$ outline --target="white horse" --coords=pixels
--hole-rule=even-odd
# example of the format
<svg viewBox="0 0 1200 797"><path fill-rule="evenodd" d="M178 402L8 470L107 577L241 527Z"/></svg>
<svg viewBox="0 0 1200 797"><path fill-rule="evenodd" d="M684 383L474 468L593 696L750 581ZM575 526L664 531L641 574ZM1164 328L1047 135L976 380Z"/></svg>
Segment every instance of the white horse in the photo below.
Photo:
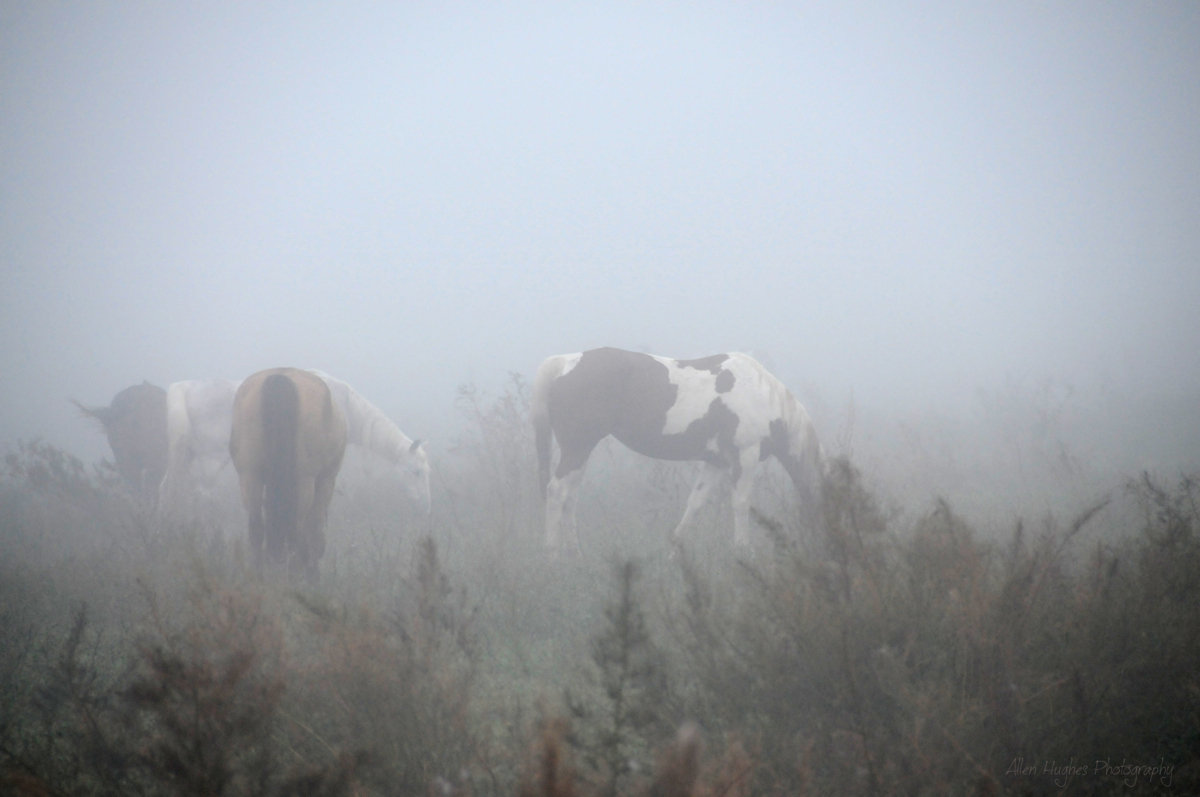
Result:
<svg viewBox="0 0 1200 797"><path fill-rule="evenodd" d="M159 488L159 507L168 512L178 512L189 499L200 497L211 499L226 491L230 499L237 499L236 477L230 467L229 443L232 425L234 396L240 383L229 380L211 380L189 380L172 383L167 390L167 468ZM222 481L228 482L225 490L220 490Z"/></svg>
<svg viewBox="0 0 1200 797"><path fill-rule="evenodd" d="M531 410L538 452L540 482L545 503L546 544L557 551L563 526L577 545L576 498L587 460L594 447L609 434L632 450L656 459L701 461L703 466L690 494L683 517L671 533L671 542L677 544L684 529L717 488L732 486L735 544L749 543L751 489L758 464L772 455L784 466L808 511L815 511L819 504L824 470L822 449L806 410L777 378L751 357L741 353L720 354L694 360L681 360L603 347L581 353L551 356L542 363L535 376ZM552 440L557 440L559 451L556 467L551 471Z"/></svg>
<svg viewBox="0 0 1200 797"><path fill-rule="evenodd" d="M384 459L399 471L408 496L425 514L429 514L431 507L430 482L430 466L425 448L420 440L414 440L402 432L395 423L380 410L343 381L317 370L311 372L322 378L330 388L334 401L342 410L347 423L347 444L358 446Z"/></svg>

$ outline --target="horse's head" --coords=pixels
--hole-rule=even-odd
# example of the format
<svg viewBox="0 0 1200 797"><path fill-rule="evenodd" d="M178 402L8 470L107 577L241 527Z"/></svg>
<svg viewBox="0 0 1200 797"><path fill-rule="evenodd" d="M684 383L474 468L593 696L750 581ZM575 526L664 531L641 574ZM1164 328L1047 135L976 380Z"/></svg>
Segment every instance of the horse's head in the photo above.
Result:
<svg viewBox="0 0 1200 797"><path fill-rule="evenodd" d="M161 388L144 382L120 391L108 407L88 407L77 401L73 402L85 416L99 423L105 432L118 472L130 490L143 499L153 502L166 468L167 455L166 408L166 392Z"/></svg>
<svg viewBox="0 0 1200 797"><path fill-rule="evenodd" d="M403 482L411 500L421 507L422 512L427 515L431 513L430 472L430 466L427 453L422 440L413 440L399 464L403 471Z"/></svg>
<svg viewBox="0 0 1200 797"><path fill-rule="evenodd" d="M823 504L829 481L831 463L825 454L814 427L802 406L796 401L791 417L772 422L770 426L771 435L764 443L764 455L768 453L775 456L783 466L796 489L804 522L808 525L818 526L823 516Z"/></svg>

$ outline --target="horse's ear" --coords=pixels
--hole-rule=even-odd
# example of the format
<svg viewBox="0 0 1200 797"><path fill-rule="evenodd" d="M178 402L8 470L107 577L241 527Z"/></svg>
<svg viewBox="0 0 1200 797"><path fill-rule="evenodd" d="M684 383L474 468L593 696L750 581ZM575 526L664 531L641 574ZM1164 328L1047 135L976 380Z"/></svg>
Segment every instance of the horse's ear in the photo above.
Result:
<svg viewBox="0 0 1200 797"><path fill-rule="evenodd" d="M411 444L409 450L410 453L416 453L423 443L423 441L419 439L415 439Z"/></svg>

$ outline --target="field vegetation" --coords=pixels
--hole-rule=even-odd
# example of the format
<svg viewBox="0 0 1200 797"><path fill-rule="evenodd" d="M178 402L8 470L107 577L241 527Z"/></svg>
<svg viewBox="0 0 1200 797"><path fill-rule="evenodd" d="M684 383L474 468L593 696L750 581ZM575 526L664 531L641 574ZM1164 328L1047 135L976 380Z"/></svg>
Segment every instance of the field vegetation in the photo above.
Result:
<svg viewBox="0 0 1200 797"><path fill-rule="evenodd" d="M766 474L757 504L758 535L752 550L733 548L728 507L712 507L677 553L665 543L688 491L688 466L639 459L612 445L597 450L581 499L579 552L554 558L544 551L525 383L514 377L498 397L464 387L458 401L467 432L435 462L434 515L417 518L385 479L347 475L331 510L329 545L316 586L252 575L242 527L212 513L165 521L127 497L109 466L86 466L66 452L37 442L18 443L6 456L0 487L0 792L33 795L648 795L1123 794L1200 793L1200 486L1194 476L1131 474L1062 511L979 521L935 493L901 504L847 455L833 461L821 527L803 528L780 474ZM1085 466L1054 445L1046 457L1075 474ZM1021 450L1027 469L1037 467L1037 451Z"/></svg>

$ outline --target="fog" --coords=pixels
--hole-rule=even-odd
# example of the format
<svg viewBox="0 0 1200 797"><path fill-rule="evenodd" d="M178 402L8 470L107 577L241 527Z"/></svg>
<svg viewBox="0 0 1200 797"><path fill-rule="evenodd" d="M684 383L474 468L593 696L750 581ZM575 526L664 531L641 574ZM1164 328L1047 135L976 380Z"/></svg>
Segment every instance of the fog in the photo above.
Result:
<svg viewBox="0 0 1200 797"><path fill-rule="evenodd" d="M103 439L67 401L103 404L130 383L233 377L281 364L319 368L345 379L436 451L457 433L456 387L500 390L510 372L529 377L545 355L607 345L689 358L730 349L752 352L807 402L830 445L884 414L995 419L1006 395L1052 408L1083 454L1092 431L1122 450L1121 466L1178 468L1194 463L1195 425L1176 425L1161 408L1200 408L1200 48L1200 7L1192 2L881 6L873 4L517 4L57 4L0 3L0 364L5 382L0 441L40 438L92 460L107 455Z"/></svg>
<svg viewBox="0 0 1200 797"><path fill-rule="evenodd" d="M1200 4L1194 0L960 3L560 3L0 2L0 783L43 794L840 794L1168 790L1200 794L1200 355ZM798 396L830 454L819 507L779 463L767 463L747 505L737 490L701 506L674 542L698 464L651 461L611 443L596 448L578 493L578 531L548 551L543 497L524 387L545 357L604 345L688 359L737 349L754 355ZM339 377L428 447L430 505L403 490L414 471L375 454L409 450L394 433L350 446L325 520L276 533L292 513L273 489L267 535L252 535L233 467L183 459L189 490L155 492L157 477L119 480L102 431L70 402L102 406L131 384L229 378L291 364ZM716 452L726 453L733 415L704 402ZM777 424L758 452L807 465ZM697 369L716 391L731 381Z"/></svg>

